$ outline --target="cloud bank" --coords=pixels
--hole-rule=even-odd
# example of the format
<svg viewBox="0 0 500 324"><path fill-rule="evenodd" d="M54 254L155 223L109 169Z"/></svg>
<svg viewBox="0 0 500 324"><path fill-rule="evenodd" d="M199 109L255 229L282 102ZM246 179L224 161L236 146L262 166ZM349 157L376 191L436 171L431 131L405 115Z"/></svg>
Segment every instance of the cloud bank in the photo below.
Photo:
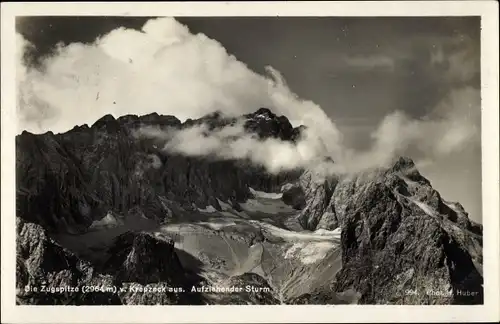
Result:
<svg viewBox="0 0 500 324"><path fill-rule="evenodd" d="M394 156L407 154L410 150L412 157L416 159L418 164L426 164L431 163L453 153L459 152L471 143L480 141L480 91L471 87L454 89L439 103L434 112L433 116L428 116L424 119L412 119L401 111L397 111L386 116L376 130L371 134L373 145L369 150L361 153L347 150L349 156L347 160L351 161L348 168L353 170L365 169L375 165L386 165Z"/></svg>
<svg viewBox="0 0 500 324"><path fill-rule="evenodd" d="M322 139L314 134L305 132L301 140L296 143L284 141L273 138L260 139L254 134L248 133L244 127L244 121L240 121L235 124L216 130L211 130L204 124L194 126L180 130L162 130L152 127L144 127L135 132L134 136L159 139L164 143L163 150L167 152L173 152L196 157L208 156L218 159L228 160L243 159L251 161L255 164L264 167L270 172L275 174L284 171L289 171L299 168L310 167L321 168L334 167L325 161L325 156L329 156Z"/></svg>
<svg viewBox="0 0 500 324"><path fill-rule="evenodd" d="M206 136L203 125L172 134L153 134L168 140L165 149L195 156L210 155L223 159L247 158L274 172L297 167L312 167L323 163L325 156L331 156L336 163L327 167L330 172L353 172L386 164L397 155L405 154L409 147L416 147L422 159L431 160L458 150L477 137L476 117L467 114L478 110L479 96L473 96L475 89L463 88L451 93L437 109L439 113L428 120L413 120L399 111L388 115L372 135L372 149L361 153L343 146L342 136L335 124L316 103L300 98L290 90L281 74L271 67L267 68L268 75L259 75L228 53L220 43L201 34L192 34L187 27L170 18L148 20L141 31L119 28L99 38L92 44L73 43L66 46L59 46L55 54L45 59L40 69L30 68L23 64L23 49L30 45L18 34L18 65L17 69L19 131L26 130L36 133L48 131L63 132L83 123L91 124L108 112L116 117L126 114L142 115L153 112L166 115L174 115L182 120L199 117L217 110L228 115L239 115L255 111L260 107L269 107L275 114L287 116L294 126L305 125L309 127L304 139L296 145L276 140L260 141L245 133L239 124ZM372 61L353 59L351 63L364 66ZM387 61L377 60L376 65L388 65Z"/></svg>

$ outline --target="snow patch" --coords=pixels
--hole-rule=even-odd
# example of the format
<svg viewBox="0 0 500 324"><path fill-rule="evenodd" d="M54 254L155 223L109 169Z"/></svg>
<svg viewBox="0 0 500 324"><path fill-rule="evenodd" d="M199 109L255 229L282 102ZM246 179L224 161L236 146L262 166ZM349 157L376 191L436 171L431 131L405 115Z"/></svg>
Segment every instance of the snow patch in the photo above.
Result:
<svg viewBox="0 0 500 324"><path fill-rule="evenodd" d="M233 207L229 204L225 202L224 202L217 198L217 200L223 212L224 211L233 210Z"/></svg>
<svg viewBox="0 0 500 324"><path fill-rule="evenodd" d="M228 217L233 218L237 216L237 215L231 212L225 211L221 212L220 214L226 217Z"/></svg>
<svg viewBox="0 0 500 324"><path fill-rule="evenodd" d="M284 258L287 259L293 259L298 251L300 249L303 247L304 243L294 243L285 253Z"/></svg>
<svg viewBox="0 0 500 324"><path fill-rule="evenodd" d="M272 119L271 118L267 116L262 114L259 114L254 117L257 118L264 119L268 121Z"/></svg>
<svg viewBox="0 0 500 324"><path fill-rule="evenodd" d="M413 198L407 198L415 204L423 211L428 215L434 217L439 215L436 211L426 204L419 201Z"/></svg>
<svg viewBox="0 0 500 324"><path fill-rule="evenodd" d="M310 242L306 243L304 242L294 244L285 252L285 259L299 259L301 263L306 264L313 264L324 259L328 255L326 254L337 246L332 242Z"/></svg>
<svg viewBox="0 0 500 324"><path fill-rule="evenodd" d="M409 187L414 188L420 186L420 184L419 183L409 179L409 178L403 175L399 174L399 178L403 180Z"/></svg>
<svg viewBox="0 0 500 324"><path fill-rule="evenodd" d="M211 205L207 206L207 207L203 209L199 208L197 208L198 211L206 213L214 213L218 211Z"/></svg>
<svg viewBox="0 0 500 324"><path fill-rule="evenodd" d="M320 232L311 232L307 231L299 232L291 231L281 228L275 226L270 224L258 221L252 220L250 222L258 226L267 231L271 234L289 241L295 242L300 241L310 242L313 241L326 241L337 242L340 238L340 228L333 231L321 230L317 230Z"/></svg>
<svg viewBox="0 0 500 324"><path fill-rule="evenodd" d="M283 194L281 193L271 193L255 190L253 188L249 188L251 193L257 198L271 199L275 200L277 199L281 199Z"/></svg>
<svg viewBox="0 0 500 324"><path fill-rule="evenodd" d="M340 227L337 228L333 230L319 229L318 228L315 232L314 230L314 234L326 236L330 236L335 237L340 239L341 231Z"/></svg>
<svg viewBox="0 0 500 324"><path fill-rule="evenodd" d="M204 225L214 230L219 230L225 227L237 225L234 221L222 221L220 222L199 222L198 224Z"/></svg>
<svg viewBox="0 0 500 324"><path fill-rule="evenodd" d="M164 231L171 232L169 231L176 232L177 232L181 231L182 228L187 226L184 224L168 224L160 227L160 231Z"/></svg>
<svg viewBox="0 0 500 324"><path fill-rule="evenodd" d="M460 213L458 209L457 208L454 203L450 203L442 201L447 205L447 206L458 214Z"/></svg>
<svg viewBox="0 0 500 324"><path fill-rule="evenodd" d="M443 201L445 204L457 214L460 215L464 215L464 211L461 208L457 207L457 203Z"/></svg>
<svg viewBox="0 0 500 324"><path fill-rule="evenodd" d="M124 222L120 219L110 213L108 213L105 217L100 220L95 221L90 225L89 229L97 229L112 228L124 225Z"/></svg>
<svg viewBox="0 0 500 324"><path fill-rule="evenodd" d="M330 242L311 242L306 245L301 251L300 249L300 255L302 263L306 264L310 264L315 263L325 258L328 252L336 246Z"/></svg>
<svg viewBox="0 0 500 324"><path fill-rule="evenodd" d="M165 233L161 232L154 232L152 233L151 233L156 239L161 240L167 242L171 242L173 239L171 234L169 235Z"/></svg>

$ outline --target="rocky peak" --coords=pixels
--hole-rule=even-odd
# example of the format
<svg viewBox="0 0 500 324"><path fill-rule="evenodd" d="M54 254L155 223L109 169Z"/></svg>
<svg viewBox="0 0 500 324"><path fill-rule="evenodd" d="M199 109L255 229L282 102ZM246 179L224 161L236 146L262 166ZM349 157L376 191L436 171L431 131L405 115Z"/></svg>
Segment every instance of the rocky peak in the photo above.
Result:
<svg viewBox="0 0 500 324"><path fill-rule="evenodd" d="M402 157L388 167L359 174L340 177L334 181L310 181L314 178L306 175L300 183L304 194L305 206L298 217L301 224L306 228L312 230L319 228L333 229L339 226L342 230L342 269L338 274L333 288L336 292L351 289L361 294L360 303L384 303L401 302L417 304L482 303L482 236L479 224L473 223L459 206L445 201L431 185L419 172L411 159ZM418 295L404 296L404 291L418 289ZM439 296L429 296L428 291L438 292Z"/></svg>
<svg viewBox="0 0 500 324"><path fill-rule="evenodd" d="M180 120L174 116L168 115L160 115L156 113L150 113L152 114L141 115L143 116L133 115L125 115L118 118L118 122L124 126L131 128L134 128L142 126L165 127L179 127L181 124Z"/></svg>
<svg viewBox="0 0 500 324"><path fill-rule="evenodd" d="M96 129L99 130L105 128L108 132L113 133L119 131L121 127L120 123L110 114L107 114L99 119L92 125L92 129Z"/></svg>
<svg viewBox="0 0 500 324"><path fill-rule="evenodd" d="M261 107L255 112L249 115L252 115L256 117L263 118L271 119L276 118L276 115L272 113L270 109L263 107Z"/></svg>
<svg viewBox="0 0 500 324"><path fill-rule="evenodd" d="M257 134L258 137L262 139L269 138L275 138L288 141L293 140L295 136L294 129L286 116L278 116L273 113L268 108L260 108L255 112L250 114L244 115L245 123L245 129L249 132ZM296 129L295 132L299 132Z"/></svg>
<svg viewBox="0 0 500 324"><path fill-rule="evenodd" d="M188 119L182 124L182 128L186 128L194 126L199 126L204 125L210 131L219 130L227 126L234 125L241 121L246 132L257 135L261 139L274 138L286 141L293 141L297 139L305 128L303 125L294 129L286 116L278 116L271 112L271 110L267 108L261 108L254 112L238 117L228 116L219 111L208 114L198 119Z"/></svg>
<svg viewBox="0 0 500 324"><path fill-rule="evenodd" d="M124 282L136 282L140 284L146 284L160 282L176 283L179 284L183 282L184 278L184 271L181 265L174 248L174 241L170 238L152 234L145 232L126 232L116 238L115 242L108 252L110 257L104 267L106 272L116 274L117 279Z"/></svg>
<svg viewBox="0 0 500 324"><path fill-rule="evenodd" d="M182 128L187 128L195 126L200 126L204 125L210 131L219 130L227 126L236 124L238 119L235 117L231 117L224 114L220 111L216 111L206 115L198 119L188 119L182 124Z"/></svg>
<svg viewBox="0 0 500 324"><path fill-rule="evenodd" d="M396 161L394 164L394 166L392 168L393 171L399 171L406 170L410 169L415 168L415 164L413 160L411 158L404 156L400 156Z"/></svg>

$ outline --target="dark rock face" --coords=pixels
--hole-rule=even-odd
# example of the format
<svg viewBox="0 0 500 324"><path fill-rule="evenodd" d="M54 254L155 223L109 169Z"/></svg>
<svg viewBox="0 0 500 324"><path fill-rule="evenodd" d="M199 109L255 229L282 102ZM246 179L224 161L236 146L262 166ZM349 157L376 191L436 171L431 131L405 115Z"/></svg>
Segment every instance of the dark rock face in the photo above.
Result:
<svg viewBox="0 0 500 324"><path fill-rule="evenodd" d="M17 214L25 220L38 223L47 228L53 228L59 230L70 228L77 230L90 225L92 220L92 212L99 209L100 201L79 167L78 158L70 153L61 143L55 135L48 133L40 136L24 133L16 138L17 175Z"/></svg>
<svg viewBox="0 0 500 324"><path fill-rule="evenodd" d="M287 118L284 116L276 116L268 108L261 108L254 113L250 114L244 116L246 120L244 125L246 130L257 135L260 139L273 138L280 139L286 141L293 141L299 138L301 130L300 128L294 129Z"/></svg>
<svg viewBox="0 0 500 324"><path fill-rule="evenodd" d="M317 228L321 224L321 228L334 229L339 226L338 220L331 205L331 198L337 179L326 179L310 171L306 171L301 176L299 180L299 186L303 189L306 201L298 219L303 228L313 230Z"/></svg>
<svg viewBox="0 0 500 324"><path fill-rule="evenodd" d="M144 232L126 232L116 238L114 243L108 250L109 258L103 267L103 271L112 275L114 279L122 288L118 294L124 304L139 305L148 305L203 304L202 295L189 291L196 282L193 277L183 269L174 247L174 241L170 238L163 235Z"/></svg>
<svg viewBox="0 0 500 324"><path fill-rule="evenodd" d="M306 205L306 196L301 186L297 184L285 184L281 189L283 202L292 207L299 210L303 209Z"/></svg>
<svg viewBox="0 0 500 324"><path fill-rule="evenodd" d="M308 195L307 206L299 216L301 221L309 228L334 228L338 226L342 228L341 242L343 267L338 274L332 289L337 292L352 289L361 294L360 303L375 304L403 303L408 304L479 304L483 302L482 253L482 225L472 223L460 205L445 202L431 186L429 181L420 175L410 159L402 158L390 168L338 179L331 184L307 185Z"/></svg>
<svg viewBox="0 0 500 324"><path fill-rule="evenodd" d="M16 282L18 304L41 305L119 305L123 304L148 305L203 304L202 295L188 291L194 282L183 269L174 250L172 241L145 233L134 233L128 232L120 236L109 250L110 257L102 272L98 272L90 263L82 260L50 239L45 230L39 225L18 220L17 261L17 273Z"/></svg>
<svg viewBox="0 0 500 324"><path fill-rule="evenodd" d="M84 293L84 286L102 286L111 278L96 273L93 267L56 243L48 236L46 231L39 225L26 222L17 218L17 267L16 286L18 290L17 297L18 304L42 305L46 304L51 305L61 304L66 305L97 304L121 304L120 300L112 293L99 291Z"/></svg>
<svg viewBox="0 0 500 324"><path fill-rule="evenodd" d="M120 281L127 282L136 282L143 285L151 283L173 281L169 284L181 284L185 279L183 270L179 260L174 250L174 242L170 238L156 237L148 233L138 233L128 232L121 235L115 240L115 244L107 251L110 257L104 267L109 273L114 273L116 278Z"/></svg>
<svg viewBox="0 0 500 324"><path fill-rule="evenodd" d="M272 191L278 188L286 181L294 180L298 175L297 171L275 175L267 174L263 167L253 166L247 161L217 161L167 153L162 150L164 142L159 138L137 137L137 130L141 127L148 127L163 134L198 124L209 125L210 129L226 126L236 121L216 113L197 120L189 120L182 124L173 116L146 115L141 117L129 115L115 119L110 114L101 118L90 128L86 126L77 127L63 134L48 133L36 135L25 132L16 138L17 175L17 207L19 216L53 231L81 232L86 230L92 222L105 216L108 211L125 214L139 205L148 218L163 222L165 215L173 214L166 201L173 201L185 210L193 209L193 204L201 208L211 205L218 207L217 199L236 205L250 197L249 185L259 190ZM260 137L272 137L292 141L300 137L300 128L294 129L285 117L277 117L267 110L261 109L255 113L244 116L245 128Z"/></svg>

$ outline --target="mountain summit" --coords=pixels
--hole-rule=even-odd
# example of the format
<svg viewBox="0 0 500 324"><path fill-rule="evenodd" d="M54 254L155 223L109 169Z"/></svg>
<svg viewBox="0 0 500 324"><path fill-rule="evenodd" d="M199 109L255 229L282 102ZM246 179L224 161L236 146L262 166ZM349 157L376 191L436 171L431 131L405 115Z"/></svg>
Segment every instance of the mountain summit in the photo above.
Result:
<svg viewBox="0 0 500 324"><path fill-rule="evenodd" d="M244 132L260 140L272 139L293 145L300 139L305 127L293 127L285 116L277 116L268 109L260 108L256 112L236 117L215 113L183 123L174 116L148 115L104 116L91 126L78 126L63 134L48 133L37 135L25 132L16 137L17 215L18 220L17 285L21 292L25 286L43 282L54 288L64 284L81 287L92 281L105 286L125 288L121 294L103 293L84 296L68 293L55 298L23 292L17 295L20 304L250 304L303 303L428 304L479 304L483 303L482 250L482 226L471 221L461 205L446 201L419 172L411 159L402 157L383 168L356 174L320 177L311 170L299 169L273 174L245 159L216 159L206 156L190 156L165 150L171 133L203 125L203 137L232 125L243 125ZM164 289L165 285L178 287L164 296L150 292ZM242 288L231 295L220 291ZM142 131L150 135L137 136Z"/></svg>

